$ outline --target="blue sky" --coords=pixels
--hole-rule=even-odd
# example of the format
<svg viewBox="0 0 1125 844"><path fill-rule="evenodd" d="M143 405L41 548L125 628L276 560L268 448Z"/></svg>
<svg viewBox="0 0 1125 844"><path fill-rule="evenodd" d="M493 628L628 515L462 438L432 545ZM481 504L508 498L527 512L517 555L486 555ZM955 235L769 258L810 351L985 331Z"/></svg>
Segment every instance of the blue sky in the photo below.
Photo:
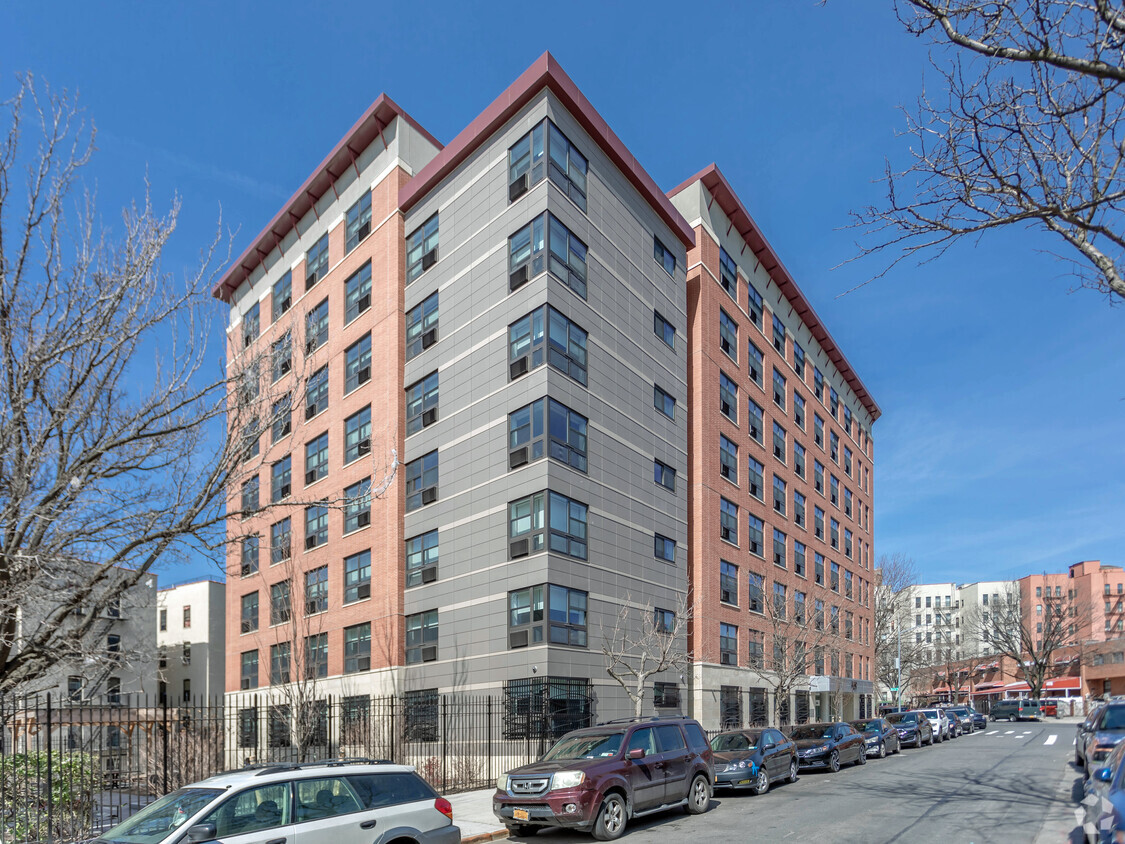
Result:
<svg viewBox="0 0 1125 844"><path fill-rule="evenodd" d="M925 580L965 582L1059 569L1084 558L1125 564L1125 460L1122 308L1072 286L1058 244L1035 232L1011 231L962 245L923 267L904 263L886 277L841 296L882 268L871 260L834 268L856 253L848 211L879 200L884 159L904 163L907 153L900 110L919 94L927 69L927 45L902 33L889 0L800 0L710 4L614 3L465 3L316 5L278 1L266 4L211 2L180 4L8 3L0 13L0 96L11 94L16 71L30 70L57 87L75 88L99 131L99 153L87 174L108 225L118 224L117 209L141 192L147 170L158 208L178 192L184 203L180 227L165 257L166 270L188 266L213 235L220 208L238 254L376 96L385 91L445 143L548 48L661 186L668 190L714 160L722 168L884 410L876 426L875 551L913 556ZM211 337L217 369L222 352L218 326ZM194 573L177 568L169 580Z"/></svg>

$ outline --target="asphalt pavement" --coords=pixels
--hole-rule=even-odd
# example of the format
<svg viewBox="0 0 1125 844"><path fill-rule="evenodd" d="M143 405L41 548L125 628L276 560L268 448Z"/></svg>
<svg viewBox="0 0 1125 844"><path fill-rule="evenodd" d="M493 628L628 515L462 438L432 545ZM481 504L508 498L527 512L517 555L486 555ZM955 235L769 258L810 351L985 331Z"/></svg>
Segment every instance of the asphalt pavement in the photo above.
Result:
<svg viewBox="0 0 1125 844"><path fill-rule="evenodd" d="M919 750L906 749L883 760L870 759L865 766L850 766L836 774L804 771L796 784L777 784L764 796L718 794L705 815L690 817L675 809L631 823L624 838L632 844L690 839L786 842L909 842L950 844L992 842L1049 843L1082 841L1074 811L1081 796L1081 770L1072 766L1076 718L1042 722L992 723L984 730ZM543 830L532 839L512 838L549 844L590 844L590 836L559 830Z"/></svg>

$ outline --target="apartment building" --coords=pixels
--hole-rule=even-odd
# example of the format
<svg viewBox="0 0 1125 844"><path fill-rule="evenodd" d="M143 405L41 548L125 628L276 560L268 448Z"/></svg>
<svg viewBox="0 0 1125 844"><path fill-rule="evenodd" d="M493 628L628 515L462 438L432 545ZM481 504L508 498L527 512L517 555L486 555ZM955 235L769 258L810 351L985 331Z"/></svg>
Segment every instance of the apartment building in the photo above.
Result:
<svg viewBox="0 0 1125 844"><path fill-rule="evenodd" d="M910 589L912 606L909 613L911 626L907 632L913 637L916 648L921 648L937 662L945 658L956 659L961 646L960 601L959 587L954 583L918 584Z"/></svg>
<svg viewBox="0 0 1125 844"><path fill-rule="evenodd" d="M209 700L223 694L225 688L226 634L225 582L206 577L162 587L157 592L158 699L171 705Z"/></svg>
<svg viewBox="0 0 1125 844"><path fill-rule="evenodd" d="M671 192L672 201L693 227L696 240L688 255L689 406L692 416L689 437L689 566L692 595L693 711L709 722L761 721L766 711L799 720L862 717L871 711L873 692L873 443L870 429L881 412L849 362L718 168L712 165Z"/></svg>
<svg viewBox="0 0 1125 844"><path fill-rule="evenodd" d="M979 625L973 623L965 624L964 620L977 617L967 612L971 608L978 608L982 614L990 611L988 607L995 607L1020 591L1017 581L982 581L963 585L959 589L959 599L955 598L960 607L958 615L960 640L957 650L958 658L985 657L994 655L994 647L979 635ZM1026 601L1022 601L1021 607L1027 607Z"/></svg>

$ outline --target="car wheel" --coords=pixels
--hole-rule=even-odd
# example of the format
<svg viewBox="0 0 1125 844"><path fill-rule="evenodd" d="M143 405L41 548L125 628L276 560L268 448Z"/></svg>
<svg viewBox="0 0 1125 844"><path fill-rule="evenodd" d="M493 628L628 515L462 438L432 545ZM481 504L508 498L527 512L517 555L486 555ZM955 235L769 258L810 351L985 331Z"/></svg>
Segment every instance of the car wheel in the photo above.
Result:
<svg viewBox="0 0 1125 844"><path fill-rule="evenodd" d="M1076 749L1075 754L1075 767L1083 767L1083 761Z"/></svg>
<svg viewBox="0 0 1125 844"><path fill-rule="evenodd" d="M754 785L754 791L755 795L761 795L768 792L770 784L768 773L763 765L759 770Z"/></svg>
<svg viewBox="0 0 1125 844"><path fill-rule="evenodd" d="M865 765L867 762L866 748L864 744L860 749L855 765Z"/></svg>
<svg viewBox="0 0 1125 844"><path fill-rule="evenodd" d="M880 742L878 754L879 758L882 759L886 758L887 754L887 750L885 742Z"/></svg>
<svg viewBox="0 0 1125 844"><path fill-rule="evenodd" d="M787 782L793 783L797 781L799 773L799 764L795 758L791 760Z"/></svg>
<svg viewBox="0 0 1125 844"><path fill-rule="evenodd" d="M688 801L685 808L688 814L701 814L709 809L710 799L710 789L706 777L702 775L697 775L692 782L689 792Z"/></svg>
<svg viewBox="0 0 1125 844"><path fill-rule="evenodd" d="M838 750L833 750L830 755L828 763L828 769L834 773L840 771L840 762Z"/></svg>
<svg viewBox="0 0 1125 844"><path fill-rule="evenodd" d="M599 811L592 833L595 839L604 841L617 839L623 834L627 820L627 807L624 799L620 794L612 793L606 796Z"/></svg>
<svg viewBox="0 0 1125 844"><path fill-rule="evenodd" d="M932 731L928 741L928 746L933 747L935 739L933 734Z"/></svg>

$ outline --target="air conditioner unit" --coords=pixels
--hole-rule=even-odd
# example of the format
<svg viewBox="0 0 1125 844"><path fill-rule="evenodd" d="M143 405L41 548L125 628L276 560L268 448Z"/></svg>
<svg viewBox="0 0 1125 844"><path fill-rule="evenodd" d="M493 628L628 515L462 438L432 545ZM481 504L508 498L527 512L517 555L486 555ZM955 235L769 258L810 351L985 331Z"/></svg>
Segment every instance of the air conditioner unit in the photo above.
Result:
<svg viewBox="0 0 1125 844"><path fill-rule="evenodd" d="M779 446L774 446L774 456L780 460L784 461L784 453L783 449Z"/></svg>
<svg viewBox="0 0 1125 844"><path fill-rule="evenodd" d="M317 403L311 403L306 406L306 419L310 419L317 415L318 411L319 412Z"/></svg>
<svg viewBox="0 0 1125 844"><path fill-rule="evenodd" d="M292 361L289 359L282 361L279 367L279 373L282 375L286 374L291 371L292 367Z"/></svg>
<svg viewBox="0 0 1125 844"><path fill-rule="evenodd" d="M248 333L243 335L244 345L244 349L250 346L256 338L254 334Z"/></svg>
<svg viewBox="0 0 1125 844"><path fill-rule="evenodd" d="M523 538L510 542L509 556L514 559L529 555L530 545L528 538Z"/></svg>
<svg viewBox="0 0 1125 844"><path fill-rule="evenodd" d="M292 304L292 299L290 294L284 298L280 304L279 310L283 313L289 309Z"/></svg>
<svg viewBox="0 0 1125 844"><path fill-rule="evenodd" d="M725 401L721 401L721 412L725 415L730 416L732 411L730 405Z"/></svg>
<svg viewBox="0 0 1125 844"><path fill-rule="evenodd" d="M421 497L421 501L423 505L429 504L435 502L437 499L437 487L431 487L422 490Z"/></svg>
<svg viewBox="0 0 1125 844"><path fill-rule="evenodd" d="M509 453L509 465L510 469L514 469L528 463L528 448L524 446Z"/></svg>
<svg viewBox="0 0 1125 844"><path fill-rule="evenodd" d="M362 312L369 308L371 303L371 297L369 293L359 298L356 304L357 313Z"/></svg>
<svg viewBox="0 0 1125 844"><path fill-rule="evenodd" d="M422 426L426 427L437 421L437 408L429 408L424 411L422 415Z"/></svg>
<svg viewBox="0 0 1125 844"><path fill-rule="evenodd" d="M435 247L422 256L422 270L424 271L435 265L437 258L437 247Z"/></svg>
<svg viewBox="0 0 1125 844"><path fill-rule="evenodd" d="M284 423L278 435L278 438L291 434L291 419L287 419Z"/></svg>
<svg viewBox="0 0 1125 844"><path fill-rule="evenodd" d="M509 632L509 648L518 648L527 647L529 643L529 631L525 630L519 630Z"/></svg>
<svg viewBox="0 0 1125 844"><path fill-rule="evenodd" d="M307 550L314 549L318 544L318 537L314 534L306 537L305 546Z"/></svg>
<svg viewBox="0 0 1125 844"><path fill-rule="evenodd" d="M529 368L529 357L525 355L513 361L510 365L510 378L514 379L527 373Z"/></svg>
<svg viewBox="0 0 1125 844"><path fill-rule="evenodd" d="M528 269L528 265L524 264L510 274L509 285L510 291L514 291L525 284L528 280L529 274Z"/></svg>
<svg viewBox="0 0 1125 844"><path fill-rule="evenodd" d="M436 327L427 331L422 335L421 344L423 349L427 349L436 343L437 338L436 333Z"/></svg>
<svg viewBox="0 0 1125 844"><path fill-rule="evenodd" d="M361 657L357 659L357 664L358 670L363 671L370 670L371 665L371 661L369 656L367 657Z"/></svg>
<svg viewBox="0 0 1125 844"><path fill-rule="evenodd" d="M357 586L357 599L370 598L371 588L370 583L364 583Z"/></svg>
<svg viewBox="0 0 1125 844"><path fill-rule="evenodd" d="M285 484L281 485L279 492L281 498L288 497L291 493L291 486L290 482Z"/></svg>
<svg viewBox="0 0 1125 844"><path fill-rule="evenodd" d="M515 201L529 190L529 176L526 172L509 184L509 202Z"/></svg>
<svg viewBox="0 0 1125 844"><path fill-rule="evenodd" d="M370 365L359 369L356 375L356 381L357 385L367 382L371 376L371 370Z"/></svg>
<svg viewBox="0 0 1125 844"><path fill-rule="evenodd" d="M314 483L318 478L318 474L316 469L306 471L305 479L306 485Z"/></svg>
<svg viewBox="0 0 1125 844"><path fill-rule="evenodd" d="M370 511L365 511L358 514L356 520L357 526L362 527L370 525L371 519Z"/></svg>
<svg viewBox="0 0 1125 844"><path fill-rule="evenodd" d="M721 539L728 541L733 541L732 537L732 533L731 529L726 527L721 527Z"/></svg>
<svg viewBox="0 0 1125 844"><path fill-rule="evenodd" d="M422 648L422 662L435 661L437 658L437 646L427 646Z"/></svg>
<svg viewBox="0 0 1125 844"><path fill-rule="evenodd" d="M436 566L430 566L422 569L422 583L428 583L435 582L437 578L437 570Z"/></svg>

